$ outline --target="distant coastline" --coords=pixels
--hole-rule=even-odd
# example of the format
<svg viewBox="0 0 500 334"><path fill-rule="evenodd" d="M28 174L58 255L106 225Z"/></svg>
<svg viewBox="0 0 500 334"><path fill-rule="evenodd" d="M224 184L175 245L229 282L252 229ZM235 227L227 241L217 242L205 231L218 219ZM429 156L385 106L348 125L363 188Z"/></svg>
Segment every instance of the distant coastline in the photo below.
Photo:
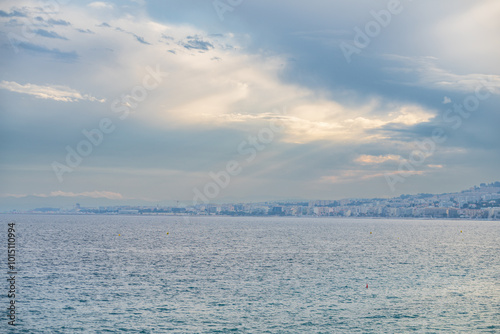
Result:
<svg viewBox="0 0 500 334"><path fill-rule="evenodd" d="M180 214L163 215L159 214L138 214L140 215L128 214L96 213L74 213L68 212L52 213L30 212L18 212L16 213L0 213L0 214L5 216L9 215L30 216L36 215L37 216L105 216L140 217L180 217L188 219L191 218L214 218L218 217L233 218L249 218L253 217L258 218L278 218L293 219L297 218L316 219L331 219L338 220L342 219L355 220L401 220L416 221L414 220L427 221L443 220L450 221L500 221L500 218L444 218L422 217L389 217L351 216L347 217L341 216L316 216L312 215L296 216L261 215L239 215L241 216L220 214L221 215L202 215Z"/></svg>
<svg viewBox="0 0 500 334"><path fill-rule="evenodd" d="M487 184L483 183L457 193L403 195L389 199L379 198L366 199L356 198L337 200L287 201L274 201L243 203L211 203L192 205L183 205L178 203L174 206L150 205L110 205L88 206L78 203L66 208L53 206L49 207L40 207L28 210L13 210L2 213L25 214L54 214L63 215L67 214L86 215L98 214L102 215L187 216L195 216L276 217L328 217L351 218L364 218L455 219L500 220L500 181Z"/></svg>

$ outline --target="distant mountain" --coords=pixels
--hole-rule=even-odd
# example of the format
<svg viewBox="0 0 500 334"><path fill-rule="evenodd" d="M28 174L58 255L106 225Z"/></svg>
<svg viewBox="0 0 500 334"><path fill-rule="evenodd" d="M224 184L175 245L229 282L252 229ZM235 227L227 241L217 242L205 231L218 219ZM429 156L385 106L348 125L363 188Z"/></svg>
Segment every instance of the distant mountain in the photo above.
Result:
<svg viewBox="0 0 500 334"><path fill-rule="evenodd" d="M103 197L99 198L80 196L71 197L65 196L54 196L50 197L32 196L25 196L23 197L6 197L0 198L0 212L10 212L14 210L21 211L27 211L39 208L51 208L70 209L75 207L76 203L78 203L83 207L115 206L136 205L143 205L151 206L159 204L158 202L150 202L142 200L130 199L111 199Z"/></svg>

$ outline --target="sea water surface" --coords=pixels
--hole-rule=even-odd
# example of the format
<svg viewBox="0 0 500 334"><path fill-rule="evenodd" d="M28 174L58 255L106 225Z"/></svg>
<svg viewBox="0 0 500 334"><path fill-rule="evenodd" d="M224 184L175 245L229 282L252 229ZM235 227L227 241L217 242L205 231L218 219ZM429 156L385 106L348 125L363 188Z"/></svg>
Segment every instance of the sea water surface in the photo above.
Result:
<svg viewBox="0 0 500 334"><path fill-rule="evenodd" d="M17 235L17 324L14 333L104 333L108 332L155 333L436 333L500 333L500 222L474 221L302 218L269 218L121 216L0 215L6 250L7 222L15 222ZM8 299L3 291L3 307L7 307ZM5 316L0 327L9 329Z"/></svg>

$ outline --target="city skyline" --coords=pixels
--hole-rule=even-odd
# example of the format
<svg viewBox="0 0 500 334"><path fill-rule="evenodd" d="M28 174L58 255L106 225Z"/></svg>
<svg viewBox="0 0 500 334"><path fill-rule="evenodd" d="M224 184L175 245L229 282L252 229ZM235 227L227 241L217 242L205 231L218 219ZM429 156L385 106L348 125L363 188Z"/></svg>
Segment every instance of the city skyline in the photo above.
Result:
<svg viewBox="0 0 500 334"><path fill-rule="evenodd" d="M433 212L437 209L440 214L440 218L450 218L500 218L500 181L490 183L484 183L453 193L429 194L430 193L406 194L390 198L344 198L336 200L328 199L287 199L278 201L230 202L218 201L194 204L190 202L172 201L164 202L128 201L120 199L94 198L87 196L74 194L69 197L53 194L56 196L30 196L14 198L0 202L0 213L27 213L76 214L121 214L214 215L276 215L299 216L305 215L326 216L371 217L426 217L426 211ZM279 207L279 213L272 212Z"/></svg>
<svg viewBox="0 0 500 334"><path fill-rule="evenodd" d="M209 203L296 199L391 198L404 194L457 192L477 184L499 180L500 71L498 42L500 4L495 1L443 1L438 5L429 1L342 1L326 4L320 1L204 1L51 1L6 1L0 3L1 57L0 99L2 143L0 147L0 202L31 197L72 199L79 196L112 201Z"/></svg>

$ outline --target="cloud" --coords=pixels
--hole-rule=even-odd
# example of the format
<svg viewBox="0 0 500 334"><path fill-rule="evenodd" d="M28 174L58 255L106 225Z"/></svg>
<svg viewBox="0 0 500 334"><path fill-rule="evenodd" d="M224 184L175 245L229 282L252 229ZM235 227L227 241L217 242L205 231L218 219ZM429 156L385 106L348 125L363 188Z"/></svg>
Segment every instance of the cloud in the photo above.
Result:
<svg viewBox="0 0 500 334"><path fill-rule="evenodd" d="M114 5L110 3L104 2L93 2L87 5L87 6L91 8L98 9L113 9L114 7Z"/></svg>
<svg viewBox="0 0 500 334"><path fill-rule="evenodd" d="M42 86L28 83L24 85L15 82L7 81L0 81L0 88L8 90L13 92L31 95L37 98L44 99L49 99L64 102L75 102L79 100L85 100L104 103L106 99L99 99L87 94L82 95L80 92L65 86L50 85Z"/></svg>
<svg viewBox="0 0 500 334"><path fill-rule="evenodd" d="M313 94L310 99L316 99L316 103L301 103L288 109L287 114L281 117L281 122L285 125L284 136L283 140L296 143L302 143L323 140L335 142L342 142L348 140L353 143L367 142L378 139L384 139L384 135L374 130L382 129L391 124L413 125L428 121L434 114L414 105L394 105L390 107L381 105L379 100L374 99L368 103L355 107L348 107L334 101L318 100ZM379 109L384 109L383 113Z"/></svg>
<svg viewBox="0 0 500 334"><path fill-rule="evenodd" d="M57 20L55 19L50 18L49 20L45 21L43 17L39 16L38 16L34 18L36 19L35 20L42 22L46 22L48 26L70 26L71 24L71 23L62 19Z"/></svg>
<svg viewBox="0 0 500 334"><path fill-rule="evenodd" d="M103 191L81 192L77 193L71 192L58 191L54 191L47 194L34 194L34 196L41 197L80 197L78 196L86 197L97 198L118 199L123 199L123 196L119 193L108 191Z"/></svg>
<svg viewBox="0 0 500 334"><path fill-rule="evenodd" d="M170 40L172 41L176 39L174 37L163 34L162 34L161 38L166 40Z"/></svg>
<svg viewBox="0 0 500 334"><path fill-rule="evenodd" d="M473 93L478 89L484 87L494 94L500 94L500 75L476 73L466 74L456 74L439 67L437 64L437 59L433 57L413 57L394 55L384 55L385 58L400 64L402 66L395 66L391 68L393 71L398 72L404 71L409 74L413 74L417 80L408 81L403 83L413 86L418 86L445 90L453 92L469 93ZM407 76L406 79L411 79L413 76Z"/></svg>
<svg viewBox="0 0 500 334"><path fill-rule="evenodd" d="M56 25L69 26L71 25L71 23L67 21L61 19L59 20L49 19L47 22L50 24Z"/></svg>
<svg viewBox="0 0 500 334"><path fill-rule="evenodd" d="M449 97L445 96L442 103L444 104L448 104L452 102L452 101Z"/></svg>
<svg viewBox="0 0 500 334"><path fill-rule="evenodd" d="M89 29L79 29L79 28L75 30L81 33L91 34L95 34L94 32Z"/></svg>
<svg viewBox="0 0 500 334"><path fill-rule="evenodd" d="M143 37L139 36L138 35L128 31L126 31L123 29L119 27L116 27L115 30L128 34L134 36L135 39L142 44L148 45L152 45L151 44L145 41Z"/></svg>
<svg viewBox="0 0 500 334"><path fill-rule="evenodd" d="M349 171L343 171L338 174L340 175L329 176L325 176L321 178L321 182L325 182L337 184L342 184L355 183L361 181L365 181L378 178L382 179L386 177L386 175L398 175L402 173L398 171L397 172L389 171L378 171L356 170L351 170ZM405 171L405 176L416 175L423 175L426 173L423 171Z"/></svg>
<svg viewBox="0 0 500 334"><path fill-rule="evenodd" d="M26 197L29 195L23 194L16 194L7 193L3 194L0 194L0 197L4 198L6 197L21 198Z"/></svg>
<svg viewBox="0 0 500 334"><path fill-rule="evenodd" d="M59 49L55 48L51 49L47 47L27 42L20 42L14 46L29 51L42 54L46 54L62 60L68 61L72 62L78 59L78 55L75 51L69 52L60 51Z"/></svg>
<svg viewBox="0 0 500 334"><path fill-rule="evenodd" d="M135 34L132 35L136 38L136 40L143 44L147 45L151 45L151 44L145 41L144 38L141 37Z"/></svg>
<svg viewBox="0 0 500 334"><path fill-rule="evenodd" d="M92 14L78 13L80 18L89 16L85 26L70 14L69 19L74 25L86 28L88 26L117 27L100 31L94 35L86 34L85 47L78 49L78 43L66 43L75 47L83 57L87 57L92 49L102 49L102 39L107 40L106 47L113 49L121 58L108 60L118 62L138 77L126 75L116 67L109 67L106 77L101 78L102 89L124 87L125 92L143 80L137 64L158 64L162 70L169 72L169 78L162 85L163 95L153 91L147 99L139 105L142 111L130 110L133 118L155 127L170 127L173 123L188 127L203 127L215 129L227 128L242 131L261 128L267 125L270 119L279 118L286 128L279 140L288 143L302 144L317 141L341 142L347 140L356 143L385 138L385 134L372 131L390 124L412 125L427 121L434 113L416 104L404 103L387 104L381 96L374 96L348 105L319 90L311 89L303 85L285 82L281 76L290 65L289 57L259 51L251 52L246 48L247 36L232 34L210 34L200 29L187 26L162 24L143 16L119 15L112 18L105 17L92 18ZM311 33L327 36L343 34L339 31L328 30ZM287 107L287 115L275 115L270 111ZM134 36L134 42L121 37L123 33ZM167 38L170 45L169 50L164 49Z"/></svg>
<svg viewBox="0 0 500 334"><path fill-rule="evenodd" d="M26 17L26 14L17 10L14 10L8 13L2 10L0 10L0 17Z"/></svg>
<svg viewBox="0 0 500 334"><path fill-rule="evenodd" d="M353 161L366 165L381 164L388 161L393 161L397 162L401 160L401 156L397 155L382 155L378 156L368 155L362 155L357 158Z"/></svg>
<svg viewBox="0 0 500 334"><path fill-rule="evenodd" d="M214 48L214 46L209 42L205 41L199 36L188 36L187 38L187 42L184 42L184 47L189 50L194 50L207 51Z"/></svg>
<svg viewBox="0 0 500 334"><path fill-rule="evenodd" d="M14 194L8 193L0 194L0 198L5 198L9 197L18 198L24 198L29 196L33 196L45 198L56 197L85 197L96 198L119 199L125 199L120 193L108 191L102 191L80 192L73 192L57 191L53 191L47 194L43 193L36 193L31 195L27 194Z"/></svg>
<svg viewBox="0 0 500 334"><path fill-rule="evenodd" d="M53 31L49 31L42 29L38 29L34 31L34 33L40 36L46 37L49 38L55 38L57 39L68 40L68 39L64 37Z"/></svg>

